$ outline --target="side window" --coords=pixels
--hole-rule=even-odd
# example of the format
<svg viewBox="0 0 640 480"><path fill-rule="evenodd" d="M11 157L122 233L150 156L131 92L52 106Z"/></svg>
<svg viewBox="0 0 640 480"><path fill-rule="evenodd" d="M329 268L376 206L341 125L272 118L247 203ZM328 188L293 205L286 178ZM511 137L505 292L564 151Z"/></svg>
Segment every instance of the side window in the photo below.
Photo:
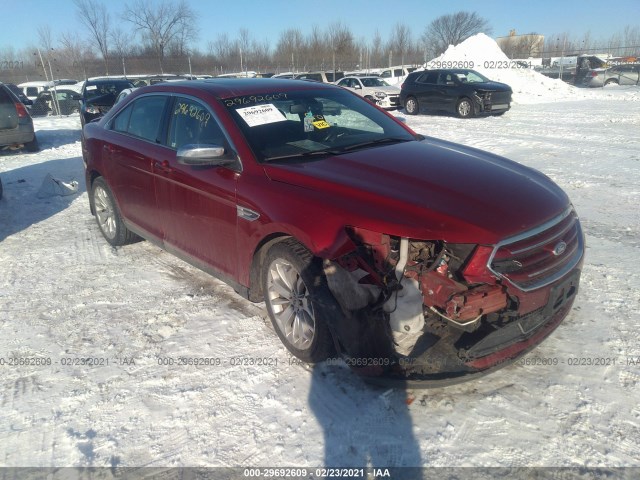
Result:
<svg viewBox="0 0 640 480"><path fill-rule="evenodd" d="M417 81L418 82L420 83L433 84L437 83L437 79L438 75L437 72L429 72L420 76Z"/></svg>
<svg viewBox="0 0 640 480"><path fill-rule="evenodd" d="M131 114L133 108L133 104L131 104L128 106L116 116L112 124L112 130L125 133L128 131Z"/></svg>
<svg viewBox="0 0 640 480"><path fill-rule="evenodd" d="M37 96L38 94L38 88L36 87L26 87L26 95L29 96Z"/></svg>
<svg viewBox="0 0 640 480"><path fill-rule="evenodd" d="M215 119L211 114L209 110L200 103L194 100L186 98L178 97L175 101L170 115L169 138L169 147L177 149L188 144L209 144L223 146L226 144L224 134Z"/></svg>
<svg viewBox="0 0 640 480"><path fill-rule="evenodd" d="M451 74L447 73L441 73L438 79L438 84L441 85L453 85L454 81Z"/></svg>
<svg viewBox="0 0 640 480"><path fill-rule="evenodd" d="M166 96L154 95L153 96L143 97L137 100L133 103L129 121L128 133L147 140L154 142L158 141L159 131L163 116L162 116L166 101Z"/></svg>

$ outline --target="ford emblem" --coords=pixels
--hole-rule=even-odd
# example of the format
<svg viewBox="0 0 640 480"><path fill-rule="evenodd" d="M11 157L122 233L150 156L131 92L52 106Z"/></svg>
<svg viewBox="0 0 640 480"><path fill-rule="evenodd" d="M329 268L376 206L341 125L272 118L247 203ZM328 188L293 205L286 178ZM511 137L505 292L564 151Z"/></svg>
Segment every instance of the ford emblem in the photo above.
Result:
<svg viewBox="0 0 640 480"><path fill-rule="evenodd" d="M567 245L564 241L561 241L555 245L552 252L554 256L559 256L563 254L566 251Z"/></svg>

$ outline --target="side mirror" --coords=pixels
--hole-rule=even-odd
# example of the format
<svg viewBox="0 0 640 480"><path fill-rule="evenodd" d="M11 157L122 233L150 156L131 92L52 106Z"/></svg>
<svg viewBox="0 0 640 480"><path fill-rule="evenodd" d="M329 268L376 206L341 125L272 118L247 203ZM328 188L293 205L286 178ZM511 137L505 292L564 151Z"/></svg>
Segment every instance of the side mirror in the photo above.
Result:
<svg viewBox="0 0 640 480"><path fill-rule="evenodd" d="M361 85L356 83L355 85L354 83L354 88L357 89L362 89Z"/></svg>
<svg viewBox="0 0 640 480"><path fill-rule="evenodd" d="M226 156L224 147L218 145L206 144L188 144L179 148L177 152L177 161L181 164L195 166L223 166L231 164L235 162L235 160Z"/></svg>

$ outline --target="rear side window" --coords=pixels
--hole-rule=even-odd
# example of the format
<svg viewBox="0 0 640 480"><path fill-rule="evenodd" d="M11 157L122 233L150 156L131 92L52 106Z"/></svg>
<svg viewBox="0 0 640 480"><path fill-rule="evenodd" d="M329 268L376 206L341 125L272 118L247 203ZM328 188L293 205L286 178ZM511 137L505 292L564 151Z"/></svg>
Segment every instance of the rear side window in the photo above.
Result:
<svg viewBox="0 0 640 480"><path fill-rule="evenodd" d="M0 130L11 129L15 129L18 125L18 118L13 97L8 90L7 91L3 85L0 85Z"/></svg>
<svg viewBox="0 0 640 480"><path fill-rule="evenodd" d="M118 114L114 120L112 124L112 130L125 133L128 132L129 122L131 115L133 104L131 104Z"/></svg>
<svg viewBox="0 0 640 480"><path fill-rule="evenodd" d="M8 92L6 91L4 87L0 87L0 105L9 105L9 104L13 105L14 103L12 98Z"/></svg>
<svg viewBox="0 0 640 480"><path fill-rule="evenodd" d="M31 97L35 97L37 96L39 92L37 87L26 87L26 96Z"/></svg>
<svg viewBox="0 0 640 480"><path fill-rule="evenodd" d="M437 81L438 73L436 72L428 72L423 74L415 81L419 83L435 84Z"/></svg>

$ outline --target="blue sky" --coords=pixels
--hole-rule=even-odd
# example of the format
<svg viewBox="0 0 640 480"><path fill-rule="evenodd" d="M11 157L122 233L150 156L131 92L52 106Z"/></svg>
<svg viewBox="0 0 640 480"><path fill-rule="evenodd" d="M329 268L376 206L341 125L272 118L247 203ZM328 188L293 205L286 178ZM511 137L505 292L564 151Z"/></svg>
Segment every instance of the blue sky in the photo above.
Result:
<svg viewBox="0 0 640 480"><path fill-rule="evenodd" d="M249 29L253 38L260 40L269 39L272 49L276 44L280 32L288 28L298 27L304 32L315 24L323 28L335 21L341 21L349 26L357 40L370 38L377 27L383 39L387 39L395 22L403 22L410 26L414 37L418 38L430 21L441 15L461 10L475 11L489 20L493 28L493 36L505 36L513 28L519 33L538 32L548 37L566 31L577 38L589 30L593 39L605 39L620 31L627 25L640 26L640 0L616 0L612 2L601 0L581 0L577 2L562 0L484 0L480 1L464 0L453 1L401 0L397 2L378 0L224 0L187 0L198 14L199 48L205 50L208 40L214 40L219 33L226 32L233 40L241 27ZM72 0L0 0L1 10L6 20L0 32L0 50L11 46L17 50L37 44L37 26L49 24L55 40L60 33L82 29L76 17L76 8ZM108 0L107 4L113 22L122 22L118 15L128 0Z"/></svg>

